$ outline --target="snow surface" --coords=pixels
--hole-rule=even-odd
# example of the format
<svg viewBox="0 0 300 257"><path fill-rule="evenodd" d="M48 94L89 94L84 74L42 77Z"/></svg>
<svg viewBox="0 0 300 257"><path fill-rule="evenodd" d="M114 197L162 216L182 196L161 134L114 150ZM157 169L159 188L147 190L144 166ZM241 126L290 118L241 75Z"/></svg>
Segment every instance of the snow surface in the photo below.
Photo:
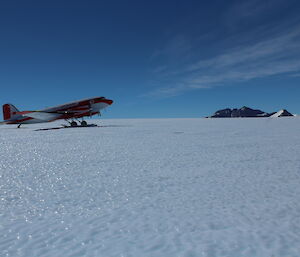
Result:
<svg viewBox="0 0 300 257"><path fill-rule="evenodd" d="M45 131L34 131L34 129L58 125L53 123L23 126L19 129L6 125L0 126L0 256L102 256L106 257L115 256L180 256L277 257L300 257L300 119L295 117L284 119L255 118L247 119L185 119L107 120L95 121L104 126L93 128L75 128Z"/></svg>

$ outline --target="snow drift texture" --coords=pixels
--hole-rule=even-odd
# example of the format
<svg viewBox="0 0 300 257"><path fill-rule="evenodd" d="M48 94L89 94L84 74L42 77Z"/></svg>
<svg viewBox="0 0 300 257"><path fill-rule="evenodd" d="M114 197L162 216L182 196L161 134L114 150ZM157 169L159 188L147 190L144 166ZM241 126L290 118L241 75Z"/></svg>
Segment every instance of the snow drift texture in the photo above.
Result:
<svg viewBox="0 0 300 257"><path fill-rule="evenodd" d="M99 128L75 128L51 131L33 131L37 128L51 126L56 124L41 124L17 129L13 126L0 126L0 256L171 256L218 256L243 257L267 256L298 257L300 250L300 134L300 118L272 119L253 119L239 120L182 119L154 120L105 120L100 123L106 126Z"/></svg>

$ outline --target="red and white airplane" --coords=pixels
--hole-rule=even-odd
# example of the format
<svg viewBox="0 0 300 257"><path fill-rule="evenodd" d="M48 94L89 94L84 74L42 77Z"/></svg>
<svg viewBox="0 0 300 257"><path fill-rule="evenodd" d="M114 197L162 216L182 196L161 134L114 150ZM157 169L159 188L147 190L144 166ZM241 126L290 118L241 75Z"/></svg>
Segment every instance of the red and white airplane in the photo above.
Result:
<svg viewBox="0 0 300 257"><path fill-rule="evenodd" d="M82 119L80 122L81 126L87 126L87 122L83 120L83 117L90 116L101 113L99 112L113 103L113 101L108 99L104 97L96 97L72 102L57 106L35 111L24 111L20 112L14 105L10 104L3 104L3 114L4 120L1 124L19 124L18 128L23 124L29 124L49 122L61 119L63 119L69 122L71 126L79 126L75 120Z"/></svg>

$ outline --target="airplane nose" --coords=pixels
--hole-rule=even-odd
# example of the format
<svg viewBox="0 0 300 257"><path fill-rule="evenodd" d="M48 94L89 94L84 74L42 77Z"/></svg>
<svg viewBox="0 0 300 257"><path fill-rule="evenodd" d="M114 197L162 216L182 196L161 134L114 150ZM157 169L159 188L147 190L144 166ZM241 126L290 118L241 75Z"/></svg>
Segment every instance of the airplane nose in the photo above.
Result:
<svg viewBox="0 0 300 257"><path fill-rule="evenodd" d="M106 101L110 106L113 102L113 100L107 99Z"/></svg>

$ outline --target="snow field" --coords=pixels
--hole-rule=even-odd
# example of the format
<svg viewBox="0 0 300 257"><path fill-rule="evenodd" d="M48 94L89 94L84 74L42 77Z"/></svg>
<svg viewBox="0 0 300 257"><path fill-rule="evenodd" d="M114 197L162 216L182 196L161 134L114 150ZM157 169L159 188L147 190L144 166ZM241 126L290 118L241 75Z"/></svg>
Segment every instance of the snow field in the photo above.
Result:
<svg viewBox="0 0 300 257"><path fill-rule="evenodd" d="M300 119L296 117L272 119L265 118L241 119L192 119L102 120L96 122L104 126L99 128L76 128L48 131L33 131L37 128L56 126L52 124L27 125L20 129L10 126L0 126L0 256L187 256L233 256L296 257L300 252Z"/></svg>

